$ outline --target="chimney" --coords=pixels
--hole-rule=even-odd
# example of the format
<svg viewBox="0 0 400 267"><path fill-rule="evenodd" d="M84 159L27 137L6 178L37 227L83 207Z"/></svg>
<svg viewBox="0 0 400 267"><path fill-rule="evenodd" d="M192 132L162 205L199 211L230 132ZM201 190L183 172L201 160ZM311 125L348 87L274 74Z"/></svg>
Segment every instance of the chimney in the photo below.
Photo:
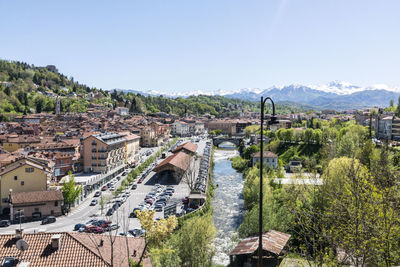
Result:
<svg viewBox="0 0 400 267"><path fill-rule="evenodd" d="M54 249L59 250L61 247L61 234L56 234L52 236L51 237L51 247Z"/></svg>
<svg viewBox="0 0 400 267"><path fill-rule="evenodd" d="M21 239L23 238L24 230L25 229L15 229L15 238L17 239Z"/></svg>

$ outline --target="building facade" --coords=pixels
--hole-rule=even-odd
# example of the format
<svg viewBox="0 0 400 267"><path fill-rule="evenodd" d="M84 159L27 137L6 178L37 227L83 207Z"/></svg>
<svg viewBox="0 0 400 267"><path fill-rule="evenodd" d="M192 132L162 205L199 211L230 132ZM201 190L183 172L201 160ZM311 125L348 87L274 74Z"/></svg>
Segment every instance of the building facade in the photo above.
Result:
<svg viewBox="0 0 400 267"><path fill-rule="evenodd" d="M123 164L125 160L126 156L126 147L125 149L126 140L123 136L115 133L105 133L103 134L99 134L91 135L83 140L83 150L82 148L83 166L84 172L105 173Z"/></svg>
<svg viewBox="0 0 400 267"><path fill-rule="evenodd" d="M43 191L47 190L47 183L49 174L45 166L35 161L28 159L24 158L12 163L1 169L0 174L0 200L1 198L0 213L3 214L9 214L10 211L8 206L8 202L10 191L16 193L22 192Z"/></svg>

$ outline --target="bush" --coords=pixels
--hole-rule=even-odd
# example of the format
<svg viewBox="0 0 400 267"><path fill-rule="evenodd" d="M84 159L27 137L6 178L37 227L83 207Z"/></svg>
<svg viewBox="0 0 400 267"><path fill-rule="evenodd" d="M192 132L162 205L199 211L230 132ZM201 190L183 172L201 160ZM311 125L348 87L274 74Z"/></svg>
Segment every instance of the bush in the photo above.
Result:
<svg viewBox="0 0 400 267"><path fill-rule="evenodd" d="M232 163L232 167L236 170L240 172L241 172L245 171L249 164L249 161L240 157L241 156L238 156L231 159Z"/></svg>

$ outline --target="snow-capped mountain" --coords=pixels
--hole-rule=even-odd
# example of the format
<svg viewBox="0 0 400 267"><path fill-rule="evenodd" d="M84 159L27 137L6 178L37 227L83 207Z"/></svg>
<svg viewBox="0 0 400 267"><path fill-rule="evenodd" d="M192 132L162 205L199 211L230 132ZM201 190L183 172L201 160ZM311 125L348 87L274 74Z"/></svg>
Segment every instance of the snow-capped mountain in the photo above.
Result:
<svg viewBox="0 0 400 267"><path fill-rule="evenodd" d="M201 91L167 94L155 91L146 91L124 90L147 95L163 95L169 97L187 97L191 95L219 95L231 98L254 101L259 101L261 96L270 96L276 103L281 102L291 102L309 105L322 109L326 108L343 109L347 109L369 107L383 107L388 106L391 99L396 101L400 94L400 88L392 88L383 84L373 85L366 87L359 86L346 82L338 81L334 81L327 84L321 85L306 85L296 84L280 86L274 86L266 89L254 88L247 88L229 91L220 90L212 91Z"/></svg>

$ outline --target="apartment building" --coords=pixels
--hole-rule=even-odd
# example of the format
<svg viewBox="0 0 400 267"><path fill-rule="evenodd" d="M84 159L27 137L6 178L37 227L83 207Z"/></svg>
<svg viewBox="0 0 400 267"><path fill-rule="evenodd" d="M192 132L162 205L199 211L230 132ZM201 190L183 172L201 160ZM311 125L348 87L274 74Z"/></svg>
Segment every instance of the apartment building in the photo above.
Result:
<svg viewBox="0 0 400 267"><path fill-rule="evenodd" d="M188 123L181 121L176 121L172 124L171 125L171 134L175 136L188 136L190 133L190 128Z"/></svg>
<svg viewBox="0 0 400 267"><path fill-rule="evenodd" d="M114 133L103 133L99 134L91 135L83 140L83 150L82 148L83 166L84 172L104 173L117 167L123 164L125 160L126 156L126 139L122 135Z"/></svg>
<svg viewBox="0 0 400 267"><path fill-rule="evenodd" d="M214 120L208 122L208 129L209 131L216 130L221 130L223 134L234 135L236 134L236 121L230 120Z"/></svg>
<svg viewBox="0 0 400 267"><path fill-rule="evenodd" d="M138 161L140 159L138 158L139 152L140 136L138 136L129 132L120 132L117 134L119 134L124 137L126 141L125 148L125 161L128 163L134 163Z"/></svg>
<svg viewBox="0 0 400 267"><path fill-rule="evenodd" d="M27 158L22 158L6 166L1 168L0 173L0 214L7 215L11 212L10 211L8 201L10 190L14 193L27 192L39 191L43 191L47 190L47 182L49 173L48 172L45 165Z"/></svg>

